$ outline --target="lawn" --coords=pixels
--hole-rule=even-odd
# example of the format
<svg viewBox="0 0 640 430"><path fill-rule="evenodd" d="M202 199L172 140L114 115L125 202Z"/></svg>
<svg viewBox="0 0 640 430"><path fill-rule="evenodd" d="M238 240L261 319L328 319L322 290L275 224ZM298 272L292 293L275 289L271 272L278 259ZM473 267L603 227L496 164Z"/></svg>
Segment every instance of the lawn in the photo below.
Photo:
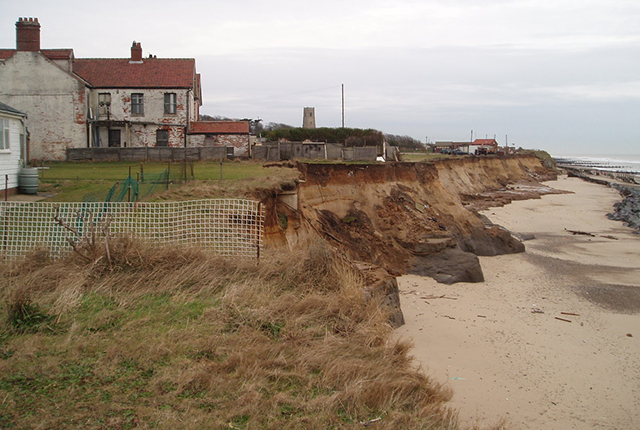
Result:
<svg viewBox="0 0 640 430"><path fill-rule="evenodd" d="M40 193L53 195L46 201L81 201L89 196L93 196L99 200L103 199L116 182L126 180L130 173L133 179L140 180L143 176L146 182L169 169L171 187L175 187L176 183L184 182L179 177L184 177L186 172L186 178L201 183L211 183L231 181L254 180L259 182L273 176L291 177L292 169L274 167L270 168L265 168L262 163L249 161L243 162L233 161L213 162L173 163L163 163L151 162L147 163L121 162L96 163L90 162L62 162L48 163L40 171ZM154 192L167 190L166 184L158 184Z"/></svg>
<svg viewBox="0 0 640 430"><path fill-rule="evenodd" d="M415 152L417 153L402 153L402 160L405 161L410 162L427 161L437 159L445 158L450 156L445 154L435 153Z"/></svg>

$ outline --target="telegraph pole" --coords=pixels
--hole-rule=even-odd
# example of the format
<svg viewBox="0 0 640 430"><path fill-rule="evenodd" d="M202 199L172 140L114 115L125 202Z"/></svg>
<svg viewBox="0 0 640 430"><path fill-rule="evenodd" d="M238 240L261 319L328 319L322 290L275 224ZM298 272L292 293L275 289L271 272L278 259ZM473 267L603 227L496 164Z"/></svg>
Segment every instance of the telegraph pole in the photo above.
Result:
<svg viewBox="0 0 640 430"><path fill-rule="evenodd" d="M345 119L344 112L345 108L344 93L344 84L341 85L342 93L342 128L346 127L345 126L345 122L344 117Z"/></svg>

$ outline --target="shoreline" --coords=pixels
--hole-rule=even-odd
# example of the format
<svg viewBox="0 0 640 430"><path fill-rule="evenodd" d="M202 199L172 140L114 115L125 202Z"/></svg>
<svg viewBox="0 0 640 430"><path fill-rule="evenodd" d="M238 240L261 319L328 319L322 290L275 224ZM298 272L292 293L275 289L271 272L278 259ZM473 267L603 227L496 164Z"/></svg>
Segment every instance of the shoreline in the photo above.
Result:
<svg viewBox="0 0 640 430"><path fill-rule="evenodd" d="M398 278L401 304L406 324L395 331L398 338L412 339L415 362L434 380L452 388L454 393L450 406L459 410L461 422L485 428L504 420L510 429L554 428L559 430L590 428L625 429L640 421L640 319L640 267L640 241L632 229L605 217L621 196L616 190L574 178L562 177L545 185L570 191L574 194L547 195L538 200L517 201L500 208L492 208L482 212L492 221L516 234L533 234L536 239L525 242L526 253L480 258L485 277L485 283L439 284L432 279L409 275ZM595 236L571 234L568 230L590 232Z"/></svg>

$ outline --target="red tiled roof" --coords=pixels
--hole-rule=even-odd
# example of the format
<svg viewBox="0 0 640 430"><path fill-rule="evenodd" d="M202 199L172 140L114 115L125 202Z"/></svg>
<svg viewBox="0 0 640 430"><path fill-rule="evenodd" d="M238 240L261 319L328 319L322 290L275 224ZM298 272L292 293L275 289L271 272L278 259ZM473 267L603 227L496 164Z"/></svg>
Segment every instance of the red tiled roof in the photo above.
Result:
<svg viewBox="0 0 640 430"><path fill-rule="evenodd" d="M48 58L52 60L67 59L73 58L73 49L44 49L39 51ZM18 50L12 49L0 49L0 60L5 60L11 57Z"/></svg>
<svg viewBox="0 0 640 430"><path fill-rule="evenodd" d="M69 59L73 59L74 55L73 54L73 49L44 49L39 51L48 58L52 60L65 59L65 60Z"/></svg>
<svg viewBox="0 0 640 430"><path fill-rule="evenodd" d="M249 123L246 121L201 121L199 122L191 122L190 127L189 134L249 134Z"/></svg>
<svg viewBox="0 0 640 430"><path fill-rule="evenodd" d="M494 139L476 139L475 141L474 139L473 145L491 145L495 146L497 145L497 141Z"/></svg>
<svg viewBox="0 0 640 430"><path fill-rule="evenodd" d="M11 49L0 49L0 60L5 60L11 57L16 51L17 50Z"/></svg>
<svg viewBox="0 0 640 430"><path fill-rule="evenodd" d="M167 59L145 58L142 63L131 63L129 59L76 59L73 68L75 73L94 87L103 88L193 88L195 79L195 59Z"/></svg>

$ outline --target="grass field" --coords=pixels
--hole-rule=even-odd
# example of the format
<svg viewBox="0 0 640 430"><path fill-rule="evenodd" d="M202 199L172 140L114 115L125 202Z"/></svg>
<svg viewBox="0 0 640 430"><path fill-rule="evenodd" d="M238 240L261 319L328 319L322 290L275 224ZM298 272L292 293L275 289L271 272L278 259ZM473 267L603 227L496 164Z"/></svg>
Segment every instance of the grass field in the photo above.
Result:
<svg viewBox="0 0 640 430"><path fill-rule="evenodd" d="M402 153L402 160L410 162L427 161L437 159L450 157L450 155L435 153L428 153L421 152L417 153Z"/></svg>
<svg viewBox="0 0 640 430"><path fill-rule="evenodd" d="M85 196L94 195L100 198L106 196L107 192L116 182L125 180L131 172L132 179L139 179L142 173L147 178L153 175L157 175L168 169L172 176L186 168L187 178L201 185L212 185L233 182L254 181L258 184L272 178L290 179L297 175L291 168L269 167L263 167L263 163L245 161L241 162L197 162L185 164L179 163L135 163L119 162L99 163L77 162L60 162L47 164L40 172L40 192L44 194L53 194L46 201L82 201ZM160 186L157 191L168 188Z"/></svg>

